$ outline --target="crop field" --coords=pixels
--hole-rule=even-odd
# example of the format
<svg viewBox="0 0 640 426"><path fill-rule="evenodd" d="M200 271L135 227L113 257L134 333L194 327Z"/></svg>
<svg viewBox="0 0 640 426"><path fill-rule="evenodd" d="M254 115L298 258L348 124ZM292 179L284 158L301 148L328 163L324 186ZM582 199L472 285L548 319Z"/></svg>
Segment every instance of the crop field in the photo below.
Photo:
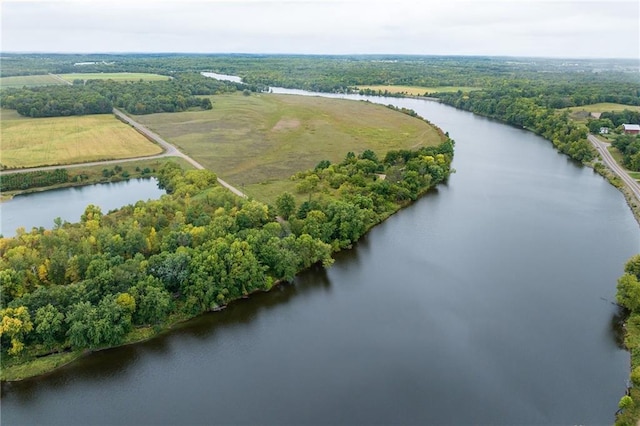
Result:
<svg viewBox="0 0 640 426"><path fill-rule="evenodd" d="M169 77L164 75L144 73L72 73L68 74L58 74L59 77L69 82L73 82L75 80L86 80L95 79L121 81L136 81L140 80L151 81L169 80Z"/></svg>
<svg viewBox="0 0 640 426"><path fill-rule="evenodd" d="M146 125L212 171L255 198L269 201L283 190L291 191L295 184L288 179L297 172L313 168L322 160L341 162L350 150L357 154L372 148L381 158L388 150L417 148L426 145L436 145L443 141L442 135L433 127L421 120L379 105L362 102L314 97L265 94L246 96L237 94L211 97L214 109L207 111L195 111L137 116L136 120Z"/></svg>
<svg viewBox="0 0 640 426"><path fill-rule="evenodd" d="M105 114L97 115L45 118L25 118L10 110L0 110L0 138L2 142L0 161L3 166L21 168L48 165L61 165L111 159L121 159L158 154L162 152L161 147L151 142L131 127L117 120L114 116Z"/></svg>
<svg viewBox="0 0 640 426"><path fill-rule="evenodd" d="M48 75L13 76L11 77L4 77L0 78L0 88L20 88L25 86L30 87L34 86L55 85L61 85L65 83L54 76L46 74Z"/></svg>
<svg viewBox="0 0 640 426"><path fill-rule="evenodd" d="M477 90L483 90L479 87L461 86L452 86L430 87L411 86L391 85L373 85L371 86L358 86L359 89L367 89L384 92L385 90L390 93L401 93L413 96L423 96L427 93L447 93L456 92L459 90L463 92L467 92Z"/></svg>

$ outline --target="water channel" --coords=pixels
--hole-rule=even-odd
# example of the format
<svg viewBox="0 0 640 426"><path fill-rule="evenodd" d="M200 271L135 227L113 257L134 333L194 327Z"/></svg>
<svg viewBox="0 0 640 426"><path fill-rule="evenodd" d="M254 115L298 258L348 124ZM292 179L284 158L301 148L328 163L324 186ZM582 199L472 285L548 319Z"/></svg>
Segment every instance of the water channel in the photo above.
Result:
<svg viewBox="0 0 640 426"><path fill-rule="evenodd" d="M45 377L2 385L2 424L63 424L67 425L118 424L610 424L627 383L629 354L619 347L614 301L616 281L627 258L640 251L640 231L622 195L602 178L555 151L550 143L528 132L426 100L370 98L374 102L411 108L447 131L456 141L455 175L445 184L375 228L350 251L339 253L332 269L305 271L291 284L234 304L222 312L203 316L149 342L95 353Z"/></svg>
<svg viewBox="0 0 640 426"><path fill-rule="evenodd" d="M128 204L134 204L139 200L143 200L159 198L165 192L157 187L157 181L153 179L133 179L126 181L58 189L42 192L20 195L0 204L0 234L7 237L14 236L17 228L23 226L27 232L34 227L53 228L55 217L60 217L63 221L78 222L88 204L93 204L100 207L103 213Z"/></svg>

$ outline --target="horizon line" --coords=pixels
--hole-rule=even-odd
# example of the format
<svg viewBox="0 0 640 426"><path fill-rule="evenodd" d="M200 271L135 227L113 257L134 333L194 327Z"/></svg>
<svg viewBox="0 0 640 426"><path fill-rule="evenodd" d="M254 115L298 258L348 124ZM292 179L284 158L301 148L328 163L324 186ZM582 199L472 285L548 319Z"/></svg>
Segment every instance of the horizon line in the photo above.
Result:
<svg viewBox="0 0 640 426"><path fill-rule="evenodd" d="M6 54L15 55L21 54L26 55L44 55L48 54L59 55L167 55L208 55L212 56L233 55L266 56L330 56L343 57L366 56L405 57L407 56L420 57L442 57L509 58L546 59L599 60L631 60L640 62L640 57L619 57L559 56L519 55L497 54L434 54L412 53L300 53L290 52L286 53L266 52L211 52L167 51L100 51L92 52L70 51L5 51L0 49L0 55Z"/></svg>

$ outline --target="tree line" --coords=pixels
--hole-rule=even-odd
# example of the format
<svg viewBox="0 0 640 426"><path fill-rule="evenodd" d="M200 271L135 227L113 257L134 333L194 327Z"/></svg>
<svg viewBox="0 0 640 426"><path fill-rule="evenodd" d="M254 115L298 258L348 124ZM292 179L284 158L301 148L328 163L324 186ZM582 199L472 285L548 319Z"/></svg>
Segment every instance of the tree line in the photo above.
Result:
<svg viewBox="0 0 640 426"><path fill-rule="evenodd" d="M581 162L587 162L593 160L596 154L592 146L586 138L586 130L569 119L568 112L559 113L555 110L539 104L536 100L522 96L506 87L471 92L466 94L461 92L437 94L441 101L452 106L479 114L498 119L512 125L528 129L551 141L558 150Z"/></svg>
<svg viewBox="0 0 640 426"><path fill-rule="evenodd" d="M0 180L0 192L29 189L30 188L50 186L57 184L69 182L69 175L67 170L63 168L59 168L61 169L28 172L22 173L14 173L3 175Z"/></svg>
<svg viewBox="0 0 640 426"><path fill-rule="evenodd" d="M48 117L111 113L113 107L121 108L132 114L146 114L162 112L179 112L191 108L212 109L211 99L201 96L232 92L248 87L240 83L226 82L204 77L196 73L177 74L171 81L152 81L118 82L111 80L98 80L78 81L72 86L49 86L2 90L0 94L3 107L16 110L21 115L31 117Z"/></svg>
<svg viewBox="0 0 640 426"><path fill-rule="evenodd" d="M618 149L623 154L623 165L633 171L640 171L640 135L620 135L612 142L612 146Z"/></svg>
<svg viewBox="0 0 640 426"><path fill-rule="evenodd" d="M636 255L627 261L624 270L624 274L618 279L616 299L618 304L625 310L625 337L624 342L631 355L631 369L629 387L626 394L621 399L619 405L620 409L616 416L616 425L625 426L635 425L640 417L640 255Z"/></svg>
<svg viewBox="0 0 640 426"><path fill-rule="evenodd" d="M172 162L158 171L159 185L169 193L158 200L141 201L105 215L97 206L88 205L78 224L55 220L53 229L35 228L29 231L20 228L14 238L0 238L0 342L3 365L23 361L54 351L111 346L124 342L135 328L152 326L158 329L171 322L223 307L231 301L260 290L268 290L277 282L290 280L301 270L318 263L328 266L333 262L331 252L351 246L372 226L449 176L454 141L448 140L439 146L412 151L392 151L381 160L370 150L357 156L350 152L339 165L323 161L315 169L297 175L298 190L307 195L307 200L298 206L290 193L281 194L274 207L237 197L216 184L216 174L202 170L183 171Z"/></svg>

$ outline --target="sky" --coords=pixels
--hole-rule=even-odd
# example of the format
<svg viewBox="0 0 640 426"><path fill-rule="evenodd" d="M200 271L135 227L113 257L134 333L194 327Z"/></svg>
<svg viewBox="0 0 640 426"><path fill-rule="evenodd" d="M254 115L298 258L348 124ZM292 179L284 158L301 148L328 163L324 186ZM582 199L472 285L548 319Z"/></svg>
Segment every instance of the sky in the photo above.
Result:
<svg viewBox="0 0 640 426"><path fill-rule="evenodd" d="M225 0L111 0L26 1L0 0L1 26L0 50L4 52L114 53L129 52L253 53L466 55L590 58L640 58L640 0L496 0Z"/></svg>

